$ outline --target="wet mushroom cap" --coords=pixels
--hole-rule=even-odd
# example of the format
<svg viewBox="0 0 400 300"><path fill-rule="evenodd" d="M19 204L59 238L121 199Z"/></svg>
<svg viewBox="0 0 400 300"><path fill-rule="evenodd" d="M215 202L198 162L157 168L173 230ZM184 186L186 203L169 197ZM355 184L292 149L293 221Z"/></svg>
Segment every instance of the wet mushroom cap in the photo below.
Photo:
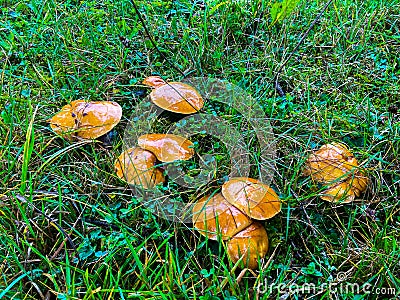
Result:
<svg viewBox="0 0 400 300"><path fill-rule="evenodd" d="M242 258L242 267L246 267L250 269L255 269L258 267L258 263L259 259L264 257L268 251L268 247L269 245L267 233L264 227L259 222L254 222L249 226L244 229L231 238L227 243L227 251L230 258L234 264Z"/></svg>
<svg viewBox="0 0 400 300"><path fill-rule="evenodd" d="M353 176L349 176L345 181L330 185L322 194L320 197L321 199L326 201L333 202L348 203L354 200L355 198L360 196L366 189L369 181L367 177L363 175L359 170Z"/></svg>
<svg viewBox="0 0 400 300"><path fill-rule="evenodd" d="M110 101L92 102L87 102L83 100L75 100L63 107L61 111L48 120L52 129L58 134L70 139L74 138L91 139L95 139L107 133L119 123L122 115L122 109L118 103Z"/></svg>
<svg viewBox="0 0 400 300"><path fill-rule="evenodd" d="M325 201L347 203L353 201L355 197L359 197L366 189L369 181L367 177L363 174L362 170L358 165L357 160L347 147L346 145L338 143L333 143L324 145L318 150L311 154L307 160L303 172L304 175L309 176L315 181L327 185L327 189L322 192L321 199Z"/></svg>
<svg viewBox="0 0 400 300"><path fill-rule="evenodd" d="M306 176L311 176L312 179L318 182L327 183L341 178L345 179L345 178L353 168L358 167L357 160L345 145L339 143L325 144L318 150L311 154L307 160L303 173Z"/></svg>
<svg viewBox="0 0 400 300"><path fill-rule="evenodd" d="M193 87L185 83L179 82L171 82L167 83L158 76L150 76L143 81L143 83L149 86L154 87L154 89L150 94L150 98L153 103L163 109L169 111L182 114L192 114L197 112L202 109L204 105L204 101L202 97L198 91Z"/></svg>
<svg viewBox="0 0 400 300"><path fill-rule="evenodd" d="M52 129L55 133L70 139L76 128L76 124L74 116L73 118L72 106L73 105L69 104L63 107L60 112L59 112L50 119L48 121L50 124L51 129ZM78 100L76 101L80 101L82 100Z"/></svg>
<svg viewBox="0 0 400 300"><path fill-rule="evenodd" d="M130 184L136 185L140 185L146 189L151 189L156 185L165 181L163 173L161 169L155 166L157 162L155 155L149 151L142 149L138 147L134 147L126 150L119 156L115 163L115 168L117 176Z"/></svg>
<svg viewBox="0 0 400 300"><path fill-rule="evenodd" d="M150 87L156 88L166 84L166 82L159 76L150 76L146 78L145 78L142 83Z"/></svg>
<svg viewBox="0 0 400 300"><path fill-rule="evenodd" d="M226 200L253 219L262 220L271 218L281 211L281 202L278 196L273 189L266 185L255 179L243 177L236 177L238 178L233 178L223 184L222 189L222 193Z"/></svg>
<svg viewBox="0 0 400 300"><path fill-rule="evenodd" d="M146 134L138 137L138 146L149 151L155 154L158 159L163 162L170 162L178 160L187 160L191 158L194 154L193 143L189 140L183 137L177 135L169 134Z"/></svg>
<svg viewBox="0 0 400 300"><path fill-rule="evenodd" d="M252 220L235 207L228 202L226 200L220 192L212 196L206 196L200 199L193 207L193 222L195 227L202 235L207 236L211 239L216 240L219 234L223 240L228 239L251 224Z"/></svg>

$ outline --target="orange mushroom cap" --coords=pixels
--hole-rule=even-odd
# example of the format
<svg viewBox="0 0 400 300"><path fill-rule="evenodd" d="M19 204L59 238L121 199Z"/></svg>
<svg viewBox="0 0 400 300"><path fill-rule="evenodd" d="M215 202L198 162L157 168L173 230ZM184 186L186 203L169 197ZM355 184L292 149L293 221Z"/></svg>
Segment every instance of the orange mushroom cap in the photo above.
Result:
<svg viewBox="0 0 400 300"><path fill-rule="evenodd" d="M252 220L238 209L232 205L223 197L221 193L219 193L212 196L206 196L200 199L193 207L193 221L194 225L202 235L207 236L211 239L217 240L217 236L220 234L222 239L228 239L251 224Z"/></svg>
<svg viewBox="0 0 400 300"><path fill-rule="evenodd" d="M354 200L355 198L360 196L366 189L369 181L367 177L363 175L359 170L353 176L349 176L346 181L340 182L333 184L327 189L323 193L320 197L321 199L326 201L335 202L348 203Z"/></svg>
<svg viewBox="0 0 400 300"><path fill-rule="evenodd" d="M118 103L110 101L94 102L86 102L83 100L75 100L63 107L61 111L48 120L53 131L69 139L77 138L90 139L95 139L103 135L108 132L118 124L122 115L122 109Z"/></svg>
<svg viewBox="0 0 400 300"><path fill-rule="evenodd" d="M185 83L179 82L174 82L166 83L161 77L157 76L150 76L143 81L143 83L154 88L154 89L150 94L150 98L153 103L163 109L169 111L177 113L186 114L192 114L198 112L204 105L204 101L202 97L197 90L193 87Z"/></svg>
<svg viewBox="0 0 400 300"><path fill-rule="evenodd" d="M357 160L344 144L336 143L324 145L318 150L311 154L306 162L303 172L304 176L310 176L313 180L324 183L328 183L334 180L343 179L350 173L353 168L358 167Z"/></svg>
<svg viewBox="0 0 400 300"><path fill-rule="evenodd" d="M163 162L170 162L178 160L187 160L191 158L194 154L193 143L189 140L183 137L177 135L169 134L146 134L138 137L138 144L141 148L145 149L154 153L159 160Z"/></svg>
<svg viewBox="0 0 400 300"><path fill-rule="evenodd" d="M339 143L325 144L318 150L311 154L307 160L303 172L304 176L311 176L312 180L328 185L328 187L321 196L321 199L332 202L340 202L347 203L353 201L355 197L359 197L366 189L369 181L367 177L363 175L361 168L359 168L357 160L347 147L346 145Z"/></svg>
<svg viewBox="0 0 400 300"><path fill-rule="evenodd" d="M269 243L267 233L264 227L258 222L254 222L249 226L244 229L232 237L227 243L227 251L229 256L233 263L235 263L241 259L242 259L241 267L246 267L252 269L256 269L258 266L258 262L259 258L263 258L266 254L268 250Z"/></svg>
<svg viewBox="0 0 400 300"><path fill-rule="evenodd" d="M67 138L71 139L77 126L76 121L75 123L76 118L73 117L72 106L72 104L68 104L63 107L60 112L59 112L50 119L46 121L50 123L50 126L54 132L58 134ZM79 101L81 100L76 100Z"/></svg>
<svg viewBox="0 0 400 300"><path fill-rule="evenodd" d="M233 178L223 184L222 189L222 193L228 202L235 206L250 217L259 220L263 220L271 218L281 211L281 202L278 196L273 189L266 185L255 179L242 177L236 177L238 178Z"/></svg>
<svg viewBox="0 0 400 300"><path fill-rule="evenodd" d="M165 179L162 170L159 168L155 167L157 160L154 154L149 151L142 149L138 147L134 147L127 150L122 153L118 158L115 163L115 168L117 176L122 179L127 181L129 184L140 185L146 189L151 189L156 185L165 181Z"/></svg>
<svg viewBox="0 0 400 300"><path fill-rule="evenodd" d="M150 87L156 88L161 86L167 84L160 76L150 76L146 78L145 78L142 83Z"/></svg>

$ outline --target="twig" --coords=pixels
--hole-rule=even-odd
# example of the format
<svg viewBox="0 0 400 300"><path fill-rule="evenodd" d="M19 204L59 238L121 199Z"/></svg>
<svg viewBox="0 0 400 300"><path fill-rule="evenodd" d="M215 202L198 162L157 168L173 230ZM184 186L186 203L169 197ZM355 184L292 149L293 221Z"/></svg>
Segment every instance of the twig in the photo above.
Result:
<svg viewBox="0 0 400 300"><path fill-rule="evenodd" d="M153 46L156 50L169 65L181 74L184 79L187 75L168 59L159 49L155 41L150 33L142 16L134 0L130 0L139 19L144 29L146 34ZM198 112L199 110L185 97L181 94L181 92L168 83L162 76L160 76L166 83L168 85L187 103L195 110Z"/></svg>
<svg viewBox="0 0 400 300"><path fill-rule="evenodd" d="M155 49L163 58L167 63L177 71L184 77L186 77L185 73L181 70L168 59L159 49L157 45L149 31L143 18L134 0L130 0L139 19L143 27L145 32L151 43Z"/></svg>
<svg viewBox="0 0 400 300"><path fill-rule="evenodd" d="M298 49L308 35L311 30L315 25L322 15L333 1L334 0L329 0L324 7L320 13L318 14L309 27L303 35L298 43L292 51L287 58L281 65L277 71L275 76L273 80L276 89L278 93L281 97L284 97L285 95L278 81L281 71L291 58Z"/></svg>
<svg viewBox="0 0 400 300"><path fill-rule="evenodd" d="M50 223L51 224L57 228L65 237L68 241L70 245L74 250L76 253L77 249L77 248L75 244L69 235L61 226L56 223L58 222L45 214L34 205L28 201L27 200L26 198L21 195L18 194L14 196L23 203L25 203L32 208L38 213L45 217ZM79 262L79 257L78 260Z"/></svg>
<svg viewBox="0 0 400 300"><path fill-rule="evenodd" d="M115 230L119 230L120 228L116 225L103 221L90 218L82 218L83 222L98 226Z"/></svg>

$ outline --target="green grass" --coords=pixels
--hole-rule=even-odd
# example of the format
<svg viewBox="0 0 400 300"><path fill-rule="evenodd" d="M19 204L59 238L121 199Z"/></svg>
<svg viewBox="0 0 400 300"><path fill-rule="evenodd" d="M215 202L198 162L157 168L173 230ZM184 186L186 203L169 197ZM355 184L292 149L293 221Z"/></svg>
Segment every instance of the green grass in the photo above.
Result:
<svg viewBox="0 0 400 300"><path fill-rule="evenodd" d="M132 5L127 0L77 1L19 1L1 0L0 9L0 295L7 299L118 299L255 299L287 297L293 299L391 299L394 295L378 295L378 290L369 294L326 288L309 293L288 295L268 286L312 283L319 286L337 283L338 274L345 276L344 282L384 289L392 288L400 296L400 159L400 114L397 109L400 105L400 6L396 0L334 1L283 71L280 82L287 95L284 99L277 95L271 82L277 70L325 3L321 1L301 1L294 13L281 23L270 28L269 3L265 1L136 1L162 53L181 70L191 76L209 76L227 80L243 88L257 100L271 119L278 146L277 171L271 184L284 201L282 212L265 224L270 240L270 249L259 270L242 272L228 260L223 244L203 238L190 225L172 223L151 214L132 194L131 190L113 174L113 164L121 149L121 142L131 111L143 94L142 79L152 74L159 74L170 80L179 81L183 77L160 56L146 36ZM303 163L312 149L333 141L344 142L352 148L359 162L367 169L372 184L362 198L348 205L334 205L318 199L319 188L301 174ZM116 129L118 134L110 147L98 142L69 143L55 136L45 121L63 105L75 99L116 100L124 109L123 119ZM69 234L77 252L60 229ZM35 210L32 205L51 218L51 222Z"/></svg>

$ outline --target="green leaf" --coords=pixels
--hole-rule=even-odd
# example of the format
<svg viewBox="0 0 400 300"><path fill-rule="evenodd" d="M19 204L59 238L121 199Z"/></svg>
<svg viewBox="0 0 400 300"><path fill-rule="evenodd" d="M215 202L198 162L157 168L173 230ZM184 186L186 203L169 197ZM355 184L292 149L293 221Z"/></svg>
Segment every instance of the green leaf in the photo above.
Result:
<svg viewBox="0 0 400 300"><path fill-rule="evenodd" d="M319 271L317 270L314 262L312 262L306 267L301 268L301 270L303 273L304 274L313 275L319 277L321 277L323 274Z"/></svg>
<svg viewBox="0 0 400 300"><path fill-rule="evenodd" d="M8 107L10 106L6 106L4 110L1 111L0 116L2 120L3 118L3 122L6 124L11 124L13 120L12 117L12 113L10 111L12 110Z"/></svg>
<svg viewBox="0 0 400 300"><path fill-rule="evenodd" d="M24 145L23 159L21 177L21 183L20 190L21 194L25 194L28 178L28 168L31 157L34 147L35 138L34 129L33 125L36 114L38 110L38 105L32 115L31 120L28 127L26 135L26 139Z"/></svg>
<svg viewBox="0 0 400 300"><path fill-rule="evenodd" d="M270 13L272 21L273 22L275 22L277 20L278 14L281 11L282 7L282 3L280 2L275 2L277 3L273 3L271 7Z"/></svg>
<svg viewBox="0 0 400 300"><path fill-rule="evenodd" d="M210 16L214 14L216 10L220 9L218 8L229 3L229 1L225 1L223 2L222 2L218 4L215 6L210 10L208 15Z"/></svg>
<svg viewBox="0 0 400 300"><path fill-rule="evenodd" d="M297 5L300 1L301 0L284 0L281 2L276 2L272 4L270 12L271 17L272 21L271 26L275 25L277 22L281 22L291 14Z"/></svg>

